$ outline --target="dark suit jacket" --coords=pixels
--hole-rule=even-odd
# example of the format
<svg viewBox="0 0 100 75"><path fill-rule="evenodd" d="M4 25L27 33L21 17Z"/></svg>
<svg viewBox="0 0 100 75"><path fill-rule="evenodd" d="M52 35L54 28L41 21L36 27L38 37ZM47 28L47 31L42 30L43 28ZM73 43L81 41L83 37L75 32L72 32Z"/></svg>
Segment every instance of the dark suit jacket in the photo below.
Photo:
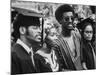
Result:
<svg viewBox="0 0 100 75"><path fill-rule="evenodd" d="M31 73L35 73L36 72L36 68L34 68L32 61L30 56L21 45L17 44L15 44L12 49L11 52L11 74L22 74Z"/></svg>
<svg viewBox="0 0 100 75"><path fill-rule="evenodd" d="M84 62L85 62L88 69L95 69L96 68L95 65L95 61L93 57L93 54L92 49L89 43L85 40L83 40L82 43L82 58L81 58L83 63Z"/></svg>

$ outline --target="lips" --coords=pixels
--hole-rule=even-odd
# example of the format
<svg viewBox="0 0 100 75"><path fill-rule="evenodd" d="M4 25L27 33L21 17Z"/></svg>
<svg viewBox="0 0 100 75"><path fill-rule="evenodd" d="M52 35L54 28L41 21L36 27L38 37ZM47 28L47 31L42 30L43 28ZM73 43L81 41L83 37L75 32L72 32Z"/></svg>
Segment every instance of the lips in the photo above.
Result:
<svg viewBox="0 0 100 75"><path fill-rule="evenodd" d="M88 41L89 40L93 39L91 37L87 37Z"/></svg>
<svg viewBox="0 0 100 75"><path fill-rule="evenodd" d="M67 27L69 29L73 29L73 24L69 22L70 23L66 22L65 21L64 26Z"/></svg>
<svg viewBox="0 0 100 75"><path fill-rule="evenodd" d="M41 35L36 35L36 38L41 39Z"/></svg>

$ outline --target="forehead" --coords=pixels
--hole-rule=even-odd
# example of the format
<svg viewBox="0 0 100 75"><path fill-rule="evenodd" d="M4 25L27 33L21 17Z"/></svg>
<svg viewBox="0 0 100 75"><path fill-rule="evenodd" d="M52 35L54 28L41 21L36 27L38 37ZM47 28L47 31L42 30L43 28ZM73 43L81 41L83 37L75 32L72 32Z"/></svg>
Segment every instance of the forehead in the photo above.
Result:
<svg viewBox="0 0 100 75"><path fill-rule="evenodd" d="M69 16L73 16L73 13L71 12L64 12L63 15L64 17Z"/></svg>
<svg viewBox="0 0 100 75"><path fill-rule="evenodd" d="M86 26L85 31L88 31L93 30L91 25L87 25L89 26Z"/></svg>

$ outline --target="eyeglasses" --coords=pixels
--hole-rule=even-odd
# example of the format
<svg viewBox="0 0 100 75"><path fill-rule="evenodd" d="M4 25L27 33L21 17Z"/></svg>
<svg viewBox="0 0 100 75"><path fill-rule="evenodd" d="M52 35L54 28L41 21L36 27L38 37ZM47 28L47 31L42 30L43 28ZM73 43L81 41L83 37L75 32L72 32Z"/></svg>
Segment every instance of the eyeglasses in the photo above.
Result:
<svg viewBox="0 0 100 75"><path fill-rule="evenodd" d="M86 33L93 33L93 31L83 31Z"/></svg>
<svg viewBox="0 0 100 75"><path fill-rule="evenodd" d="M75 17L64 17L64 21L67 22L70 20L72 20L73 22L74 18Z"/></svg>

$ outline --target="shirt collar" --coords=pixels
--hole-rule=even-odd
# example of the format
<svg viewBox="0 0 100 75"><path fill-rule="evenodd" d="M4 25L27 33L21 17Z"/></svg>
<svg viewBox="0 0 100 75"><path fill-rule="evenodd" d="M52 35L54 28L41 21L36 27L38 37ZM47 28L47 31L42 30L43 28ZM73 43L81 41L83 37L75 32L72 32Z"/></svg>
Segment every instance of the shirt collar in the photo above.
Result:
<svg viewBox="0 0 100 75"><path fill-rule="evenodd" d="M26 50L28 54L32 51L32 48L29 48L24 42L19 39L17 41L18 45L19 44Z"/></svg>

